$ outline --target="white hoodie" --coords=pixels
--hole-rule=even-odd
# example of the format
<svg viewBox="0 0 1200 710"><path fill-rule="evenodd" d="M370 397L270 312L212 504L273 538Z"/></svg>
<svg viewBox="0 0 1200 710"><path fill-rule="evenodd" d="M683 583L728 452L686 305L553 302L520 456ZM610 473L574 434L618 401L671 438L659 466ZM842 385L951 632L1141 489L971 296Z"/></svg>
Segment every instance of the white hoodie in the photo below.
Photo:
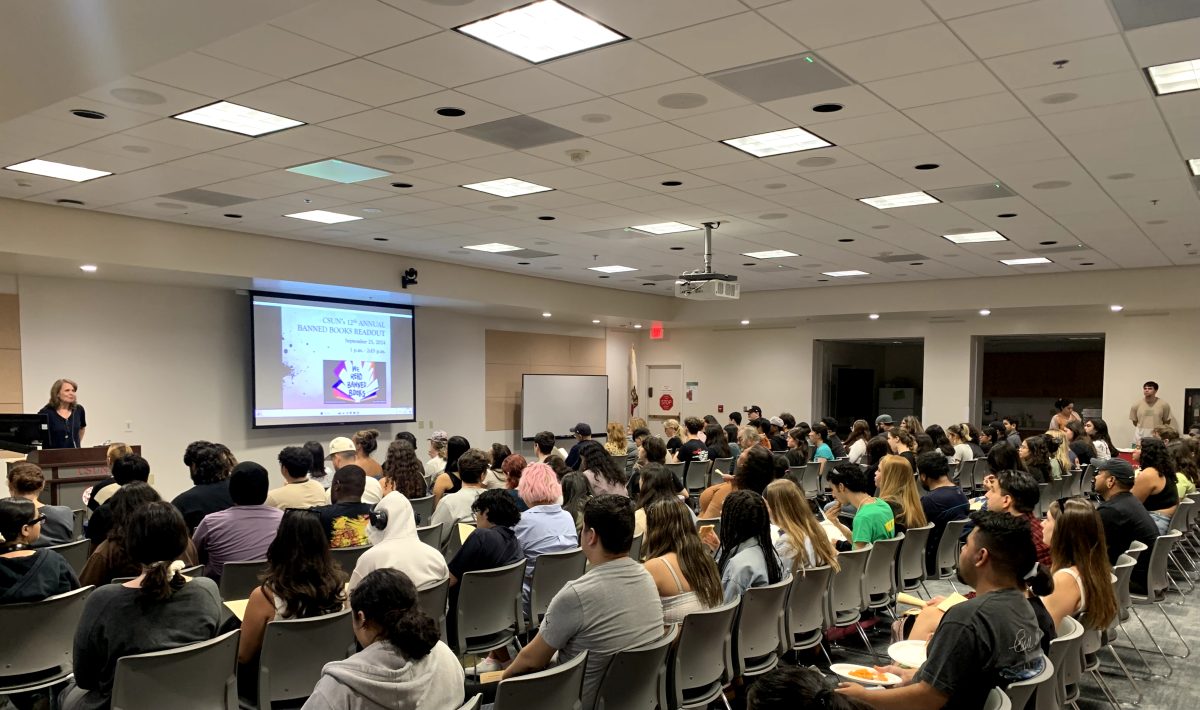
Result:
<svg viewBox="0 0 1200 710"><path fill-rule="evenodd" d="M464 670L454 653L440 640L425 658L415 661L408 660L389 642L379 641L347 659L326 664L312 694L303 706L304 710L452 710L462 704L464 697Z"/></svg>
<svg viewBox="0 0 1200 710"><path fill-rule="evenodd" d="M369 523L367 527L368 539L373 546L361 555L349 580L349 587L352 591L362 579L376 569L393 568L405 573L417 589L422 589L448 578L448 568L440 551L420 541L417 534L413 509L408 499L399 492L393 491L382 498L376 506L376 511L386 511L388 518L386 529L380 530Z"/></svg>

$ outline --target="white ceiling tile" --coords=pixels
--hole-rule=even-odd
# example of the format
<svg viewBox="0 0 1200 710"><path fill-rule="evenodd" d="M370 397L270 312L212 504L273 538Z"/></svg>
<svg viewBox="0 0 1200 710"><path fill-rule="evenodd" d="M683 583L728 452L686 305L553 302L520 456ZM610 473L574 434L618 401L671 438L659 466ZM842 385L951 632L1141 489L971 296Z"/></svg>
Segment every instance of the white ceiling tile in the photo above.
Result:
<svg viewBox="0 0 1200 710"><path fill-rule="evenodd" d="M653 3L647 3L640 0L572 0L569 4L582 13L630 37L644 37L661 33L718 18L744 12L746 8L735 0L657 0Z"/></svg>
<svg viewBox="0 0 1200 710"><path fill-rule="evenodd" d="M791 175L782 169L760 160L751 160L732 164L695 169L694 173L710 180L728 185L736 184L740 185L754 181L763 181L786 184L789 179L797 183L805 183L801 179ZM685 183L689 189L701 185L693 185Z"/></svg>
<svg viewBox="0 0 1200 710"><path fill-rule="evenodd" d="M863 159L843 148L833 147L803 152L799 154L788 154L761 159L765 162L795 174L806 175L812 172L863 164Z"/></svg>
<svg viewBox="0 0 1200 710"><path fill-rule="evenodd" d="M95 140L80 144L78 147L135 160L141 162L143 166L153 165L181 158L202 151L137 137L122 133L109 135ZM250 145L249 141L236 145Z"/></svg>
<svg viewBox="0 0 1200 710"><path fill-rule="evenodd" d="M896 108L904 109L941 103L1005 91L1004 87L981 62L972 62L950 67L868 83L866 87Z"/></svg>
<svg viewBox="0 0 1200 710"><path fill-rule="evenodd" d="M673 121L676 125L713 140L722 140L787 129L795 127L793 123L757 105L748 105L700 115L680 118Z"/></svg>
<svg viewBox="0 0 1200 710"><path fill-rule="evenodd" d="M639 126L644 126L657 122L659 119L610 98L601 98L530 114L538 119L583 135L592 136L604 133L611 133Z"/></svg>
<svg viewBox="0 0 1200 710"><path fill-rule="evenodd" d="M847 87L761 103L762 106L794 122L799 127L889 111L893 108L859 84ZM831 103L843 105L842 109L835 112L821 113L812 110L814 106Z"/></svg>
<svg viewBox="0 0 1200 710"><path fill-rule="evenodd" d="M307 125L264 136L261 140L328 155L336 155L375 148L379 143L317 126Z"/></svg>
<svg viewBox="0 0 1200 710"><path fill-rule="evenodd" d="M440 91L440 86L363 59L357 59L297 77L293 81L306 86L372 106L381 106L398 102L411 98Z"/></svg>
<svg viewBox="0 0 1200 710"><path fill-rule="evenodd" d="M988 11L1027 2L1031 0L926 0L927 4L944 19L959 17Z"/></svg>
<svg viewBox="0 0 1200 710"><path fill-rule="evenodd" d="M368 106L297 84L285 81L257 89L234 97L230 100L236 103L308 123L315 123L366 110Z"/></svg>
<svg viewBox="0 0 1200 710"><path fill-rule="evenodd" d="M971 144L956 145L960 152L983 168L994 171L999 166L1030 162L1045 159L1067 157L1068 153L1059 140L1051 137L1041 139L993 145Z"/></svg>
<svg viewBox="0 0 1200 710"><path fill-rule="evenodd" d="M530 174L556 170L559 166L551 161L531 155L517 151L510 151L503 153L464 161L463 165L489 172L495 175L517 177L524 179ZM550 187L557 187L553 185L546 185Z"/></svg>
<svg viewBox="0 0 1200 710"><path fill-rule="evenodd" d="M213 153L204 153L183 158L164 164L163 168L175 168L213 176L214 180L207 181L212 183L216 179L230 179L263 173L271 170L267 166L217 155Z"/></svg>
<svg viewBox="0 0 1200 710"><path fill-rule="evenodd" d="M249 140L249 137L238 134L179 120L169 118L135 127L123 133L136 137L188 148L194 151L204 151L213 150Z"/></svg>
<svg viewBox="0 0 1200 710"><path fill-rule="evenodd" d="M214 151L217 155L280 168L284 168L322 160L327 156L282 145L265 141L248 141Z"/></svg>
<svg viewBox="0 0 1200 710"><path fill-rule="evenodd" d="M121 106L162 117L169 116L212 103L213 98L134 76L127 76L82 94L85 98Z"/></svg>
<svg viewBox="0 0 1200 710"><path fill-rule="evenodd" d="M927 163L938 164L939 168L932 170L917 170L914 166L919 162L912 159L878 162L881 168L922 190L928 190L969 185L977 185L995 181L992 175L957 153L934 154L922 156L921 164Z"/></svg>
<svg viewBox="0 0 1200 710"><path fill-rule="evenodd" d="M524 152L562 164L585 169L592 164L629 156L628 152L619 148L588 138L580 138L555 143L528 149ZM586 151L581 161L576 159L577 151Z"/></svg>
<svg viewBox="0 0 1200 710"><path fill-rule="evenodd" d="M1140 66L1148 66L1192 59L1198 57L1197 38L1200 34L1200 18L1195 18L1141 28L1129 31L1125 35Z"/></svg>
<svg viewBox="0 0 1200 710"><path fill-rule="evenodd" d="M947 23L980 57L991 57L1061 44L1071 41L1113 34L1118 30L1106 0L1037 0L1032 2L952 20Z"/></svg>
<svg viewBox="0 0 1200 710"><path fill-rule="evenodd" d="M510 110L455 91L441 91L387 106L385 110L438 126L446 130L454 130L511 117L517 114ZM446 107L459 108L467 112L462 117L442 116L436 113L437 109Z"/></svg>
<svg viewBox="0 0 1200 710"><path fill-rule="evenodd" d="M375 0L323 0L302 9L271 21L271 24L316 41L356 55L363 55L438 32L438 27Z"/></svg>
<svg viewBox="0 0 1200 710"><path fill-rule="evenodd" d="M762 9L761 14L810 48L822 48L937 22L937 17L919 0L792 0Z"/></svg>
<svg viewBox="0 0 1200 710"><path fill-rule="evenodd" d="M741 14L689 27L648 38L645 43L663 54L700 73L707 73L729 68L743 66L804 52L805 47L754 12L746 12ZM752 36L753 41L745 41Z"/></svg>
<svg viewBox="0 0 1200 710"><path fill-rule="evenodd" d="M367 202L391 198L392 193L360 185L348 184L331 184L327 187L314 190L314 194L341 200L352 203Z"/></svg>
<svg viewBox="0 0 1200 710"><path fill-rule="evenodd" d="M0 124L0 151L28 158L104 137L107 132L99 128L83 125L73 124L55 119L46 119L27 114Z"/></svg>
<svg viewBox="0 0 1200 710"><path fill-rule="evenodd" d="M414 170L439 164L442 160L409 150L401 150L391 146L385 146L374 149L340 154L339 158L347 161L365 165L390 172ZM364 184L372 184L373 181L364 181ZM395 178L388 178L388 182L395 181Z"/></svg>
<svg viewBox="0 0 1200 710"><path fill-rule="evenodd" d="M528 69L523 71L461 87L461 92L518 112L529 113L598 98L595 93L553 75L541 69Z"/></svg>
<svg viewBox="0 0 1200 710"><path fill-rule="evenodd" d="M1142 73L1137 70L1118 74L1090 77L1053 84L1019 89L1014 92L1034 114L1043 115L1151 98L1152 93ZM1068 102L1057 102L1064 94L1074 94L1078 97Z"/></svg>
<svg viewBox="0 0 1200 710"><path fill-rule="evenodd" d="M711 186L715 183L694 173L683 171L672 171L667 173L628 180L629 184L655 192L666 194L671 194L680 190L698 187L706 187ZM662 186L662 181L678 181L684 184L680 186Z"/></svg>
<svg viewBox="0 0 1200 710"><path fill-rule="evenodd" d="M918 135L890 139L854 145L846 150L870 162L878 163L883 161L910 160L917 162L925 162L924 157L935 154L943 154L951 150L944 142L932 135Z"/></svg>
<svg viewBox="0 0 1200 710"><path fill-rule="evenodd" d="M351 59L353 55L269 25L259 25L201 48L200 53L283 79L314 71L333 64Z"/></svg>
<svg viewBox="0 0 1200 710"><path fill-rule="evenodd" d="M523 69L529 66L527 62L513 55L503 52L465 35L450 31L420 39L368 56L370 60L447 87L455 87Z"/></svg>
<svg viewBox="0 0 1200 710"><path fill-rule="evenodd" d="M268 74L249 69L196 52L190 52L137 72L138 76L160 83L220 99L240 93L275 82L276 78Z"/></svg>
<svg viewBox="0 0 1200 710"><path fill-rule="evenodd" d="M694 146L650 153L648 157L675 168L682 170L690 170L751 160L752 157L727 145L719 143L709 143Z"/></svg>
<svg viewBox="0 0 1200 710"><path fill-rule="evenodd" d="M938 136L953 146L960 149L979 146L994 146L1048 139L1052 139L1052 135L1038 122L1031 118L1020 119L938 132Z"/></svg>
<svg viewBox="0 0 1200 710"><path fill-rule="evenodd" d="M607 178L575 168L558 168L556 169L527 175L525 179L536 184L555 187L564 190L571 190L575 188L607 182Z"/></svg>
<svg viewBox="0 0 1200 710"><path fill-rule="evenodd" d="M86 128L99 128L108 132L120 131L157 120L158 115L137 110L123 106L86 99L82 97L74 97L60 101L36 111L32 115L39 117L50 118ZM100 120L79 117L70 112L79 109L98 111L107 117Z"/></svg>
<svg viewBox="0 0 1200 710"><path fill-rule="evenodd" d="M904 193L914 191L910 184L873 165L861 165L822 171L806 175L807 180L854 199L879 195Z"/></svg>
<svg viewBox="0 0 1200 710"><path fill-rule="evenodd" d="M1016 89L1045 84L1050 84L1087 77L1128 71L1138 69L1121 35L1115 34L987 59L986 64L1008 87ZM1058 67L1053 62L1067 60L1067 64Z"/></svg>
<svg viewBox="0 0 1200 710"><path fill-rule="evenodd" d="M245 177L207 185L205 189L231 194L239 195L257 200L275 197L292 192L292 188L258 180L254 177ZM236 207L241 210L241 205Z"/></svg>
<svg viewBox="0 0 1200 710"><path fill-rule="evenodd" d="M1156 103L1153 99L1147 98L1143 100L1055 113L1044 116L1041 120L1049 130L1059 137L1082 133L1095 133L1099 134L1109 131L1133 128L1161 128L1163 124Z"/></svg>
<svg viewBox="0 0 1200 710"><path fill-rule="evenodd" d="M850 119L845 121L823 124L820 128L821 136L837 145L849 145L924 133L924 129L901 113L893 111Z"/></svg>
<svg viewBox="0 0 1200 710"><path fill-rule="evenodd" d="M645 157L635 155L615 160L595 163L583 166L583 169L614 179L622 180L659 174L668 170L668 166Z"/></svg>
<svg viewBox="0 0 1200 710"><path fill-rule="evenodd" d="M321 123L324 127L382 143L397 143L407 140L443 132L441 128L381 109L372 109Z"/></svg>
<svg viewBox="0 0 1200 710"><path fill-rule="evenodd" d="M909 74L973 61L974 56L943 24L934 24L824 49L820 53L823 58L860 83Z"/></svg>
<svg viewBox="0 0 1200 710"><path fill-rule="evenodd" d="M681 79L693 75L692 71L637 42L630 41L596 49L548 63L544 66L547 71L605 95L609 95Z"/></svg>
<svg viewBox="0 0 1200 710"><path fill-rule="evenodd" d="M1029 112L1010 92L1005 92L908 109L904 113L928 130L938 132L946 130L1029 117Z"/></svg>
<svg viewBox="0 0 1200 710"><path fill-rule="evenodd" d="M706 143L709 141L691 132L665 122L653 124L594 136L597 140L639 154Z"/></svg>
<svg viewBox="0 0 1200 710"><path fill-rule="evenodd" d="M512 0L475 0L465 3L460 0L440 0L436 2L413 2L413 0L383 0L388 4L444 28L450 28L499 13L514 7Z"/></svg>
<svg viewBox="0 0 1200 710"><path fill-rule="evenodd" d="M617 95L613 97L618 100L640 110L666 120L673 120L681 117L711 112L749 103L746 99L725 89L716 83L701 77L688 79ZM668 96L676 97L683 94L696 95L685 98L695 99L696 105L690 108L670 108L659 101Z"/></svg>
<svg viewBox="0 0 1200 710"><path fill-rule="evenodd" d="M457 161L497 154L506 151L503 147L468 136L452 132L448 132L399 143L397 147L409 149L448 161Z"/></svg>

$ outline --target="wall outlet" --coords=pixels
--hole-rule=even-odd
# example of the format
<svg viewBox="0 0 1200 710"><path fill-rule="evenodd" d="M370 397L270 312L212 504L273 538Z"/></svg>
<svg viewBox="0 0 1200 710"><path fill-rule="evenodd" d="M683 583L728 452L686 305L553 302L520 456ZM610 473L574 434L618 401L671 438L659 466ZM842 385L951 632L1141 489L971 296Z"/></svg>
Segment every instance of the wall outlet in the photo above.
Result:
<svg viewBox="0 0 1200 710"><path fill-rule="evenodd" d="M132 432L133 430L133 423L130 419L125 422L125 426L124 431L127 432Z"/></svg>
<svg viewBox="0 0 1200 710"><path fill-rule="evenodd" d="M422 420L418 420L417 424L418 426L418 430L423 430L425 427L425 422Z"/></svg>

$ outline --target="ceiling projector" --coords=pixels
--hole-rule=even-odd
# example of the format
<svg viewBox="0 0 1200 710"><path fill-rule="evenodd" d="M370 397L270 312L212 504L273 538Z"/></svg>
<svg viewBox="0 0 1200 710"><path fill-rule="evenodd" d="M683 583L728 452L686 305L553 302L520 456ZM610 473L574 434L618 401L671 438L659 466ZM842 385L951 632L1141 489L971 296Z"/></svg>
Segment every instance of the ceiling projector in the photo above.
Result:
<svg viewBox="0 0 1200 710"><path fill-rule="evenodd" d="M715 273L712 267L712 231L720 226L720 222L704 222L705 233L704 242L704 265L703 269L682 273L675 282L675 297L680 298L706 301L721 300L735 300L740 298L740 286L736 275Z"/></svg>

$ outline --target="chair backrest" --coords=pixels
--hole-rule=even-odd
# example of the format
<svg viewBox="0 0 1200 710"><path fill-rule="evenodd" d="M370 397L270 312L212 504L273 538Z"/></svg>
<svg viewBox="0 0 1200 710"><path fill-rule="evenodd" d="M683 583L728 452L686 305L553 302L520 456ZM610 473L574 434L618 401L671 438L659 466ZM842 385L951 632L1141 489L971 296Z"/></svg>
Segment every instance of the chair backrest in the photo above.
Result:
<svg viewBox="0 0 1200 710"><path fill-rule="evenodd" d="M371 548L371 544L359 546L332 548L330 550L333 560L339 564L342 570L348 574L352 573L356 566L359 559L363 553Z"/></svg>
<svg viewBox="0 0 1200 710"><path fill-rule="evenodd" d="M940 578L953 573L957 568L960 546L960 539L964 528L969 521L965 518L960 520L950 521L946 524L936 552L936 560Z"/></svg>
<svg viewBox="0 0 1200 710"><path fill-rule="evenodd" d="M56 669L66 672L72 668L73 640L86 599L95 587L87 586L73 591L37 602L8 604L0 605L0 628L7 629L7 640L0 648L0 685L7 677L46 672Z"/></svg>
<svg viewBox="0 0 1200 710"><path fill-rule="evenodd" d="M896 573L898 589L911 589L916 587L918 583L926 578L925 555L929 537L935 525L931 522L924 526L907 529L904 535L897 561Z"/></svg>
<svg viewBox="0 0 1200 710"><path fill-rule="evenodd" d="M1051 681L1055 675L1055 669L1052 662L1047 658L1043 671L1032 678L1010 684L1005 693L1010 698L1012 708L1025 709L1030 699L1040 685Z"/></svg>
<svg viewBox="0 0 1200 710"><path fill-rule="evenodd" d="M269 708L274 701L308 697L320 678L323 666L328 662L345 659L352 652L355 639L351 622L351 609L346 609L334 613L311 618L270 621L266 626L259 663L258 708Z"/></svg>
<svg viewBox="0 0 1200 710"><path fill-rule="evenodd" d="M83 537L84 529L84 524L86 513L85 509L72 509L73 519L73 540L77 540Z"/></svg>
<svg viewBox="0 0 1200 710"><path fill-rule="evenodd" d="M572 659L549 669L503 680L497 687L493 710L579 710L582 705L581 695L588 653L584 651Z"/></svg>
<svg viewBox="0 0 1200 710"><path fill-rule="evenodd" d="M535 560L532 574L530 590L530 609L529 630L534 631L540 624L540 619L545 613L553 597L569 582L582 576L586 567L586 559L581 548L574 548L566 551L540 554Z"/></svg>
<svg viewBox="0 0 1200 710"><path fill-rule="evenodd" d="M1056 670L1053 682L1038 685L1036 691L1036 710L1058 710L1063 706L1066 695L1065 671L1073 653L1075 662L1079 664L1080 646L1084 627L1069 615L1060 622L1056 638L1051 641L1048 657L1050 662Z"/></svg>
<svg viewBox="0 0 1200 710"><path fill-rule="evenodd" d="M1167 567L1171 550L1175 543L1181 538L1182 534L1178 531L1172 531L1164 535L1158 536L1150 552L1150 558L1147 575L1147 589L1150 597L1155 597L1168 588L1170 582Z"/></svg>
<svg viewBox="0 0 1200 710"><path fill-rule="evenodd" d="M1146 551L1148 547L1144 542L1136 541L1131 542L1130 546L1124 554L1130 557L1136 561L1139 559L1140 555Z"/></svg>
<svg viewBox="0 0 1200 710"><path fill-rule="evenodd" d="M974 459L960 464L957 482L960 488L969 493L974 490L976 476L975 473L980 459Z"/></svg>
<svg viewBox="0 0 1200 710"><path fill-rule="evenodd" d="M820 633L824 626L824 598L829 586L832 569L829 565L826 565L793 572L785 616L786 640L793 648L806 648L816 646L821 640Z"/></svg>
<svg viewBox="0 0 1200 710"><path fill-rule="evenodd" d="M1039 491L1039 498L1035 510L1036 517L1040 518L1044 518L1050 505L1056 498L1055 493L1051 483L1038 483Z"/></svg>
<svg viewBox="0 0 1200 710"><path fill-rule="evenodd" d="M997 688L993 688L989 693L986 699L982 710L1012 710L1011 700L1004 692Z"/></svg>
<svg viewBox="0 0 1200 710"><path fill-rule="evenodd" d="M417 590L417 602L422 611L437 623L442 640L447 640L446 631L446 622L449 582L448 578L440 581L434 585Z"/></svg>
<svg viewBox="0 0 1200 710"><path fill-rule="evenodd" d="M481 710L483 703L483 693L478 693L472 698L468 699L463 705L458 708L458 710Z"/></svg>
<svg viewBox="0 0 1200 710"><path fill-rule="evenodd" d="M732 475L734 457L722 457L714 459L712 469L728 475Z"/></svg>
<svg viewBox="0 0 1200 710"><path fill-rule="evenodd" d="M87 539L82 539L58 545L49 546L45 549L53 550L64 557L77 576L80 575L90 555L90 551L91 541Z"/></svg>
<svg viewBox="0 0 1200 710"><path fill-rule="evenodd" d="M672 625L660 639L649 644L618 652L610 660L598 686L595 705L596 710L667 710L666 683L667 658L674 642L679 638L679 625Z"/></svg>
<svg viewBox="0 0 1200 710"><path fill-rule="evenodd" d="M524 626L522 606L522 588L526 562L523 558L511 564L491 569L466 572L459 583L459 595L456 610L456 638L452 640L455 649L461 656L467 647L469 639L499 635L510 636L506 633L511 628L513 634Z"/></svg>
<svg viewBox="0 0 1200 710"><path fill-rule="evenodd" d="M434 508L434 502L432 494L423 497L410 499L410 503L413 509L417 525L428 524L432 516Z"/></svg>
<svg viewBox="0 0 1200 710"><path fill-rule="evenodd" d="M1089 463L1083 470L1077 482L1077 494L1089 493L1092 489L1096 471L1096 463Z"/></svg>
<svg viewBox="0 0 1200 710"><path fill-rule="evenodd" d="M869 598L882 596L889 600L896 595L895 566L899 551L905 538L905 534L901 533L892 538L879 540L874 543L865 568L863 584L864 588L864 594ZM879 602L877 598L870 601Z"/></svg>
<svg viewBox="0 0 1200 710"><path fill-rule="evenodd" d="M777 583L749 588L743 593L734 625L732 656L735 677L757 675L771 670L778 664L779 656L791 646L785 640L786 631L785 614L788 591L791 585L791 579L785 579Z"/></svg>
<svg viewBox="0 0 1200 710"><path fill-rule="evenodd" d="M680 629L679 640L672 654L668 676L669 706L673 708L683 705L686 690L695 695L700 690L719 689L732 680L732 629L740 599L714 608L690 613L685 617Z"/></svg>
<svg viewBox="0 0 1200 710"><path fill-rule="evenodd" d="M442 530L442 540L439 548L443 555L444 559L448 562L453 559L462 546L463 538L458 525L465 524L458 521L452 521L446 525L446 529ZM475 527L472 523L470 527Z"/></svg>
<svg viewBox="0 0 1200 710"><path fill-rule="evenodd" d="M1174 530L1182 533L1186 533L1188 528L1188 524L1191 517L1191 511L1197 504L1189 498L1185 497L1180 499L1174 513L1172 515L1169 526L1169 530Z"/></svg>
<svg viewBox="0 0 1200 710"><path fill-rule="evenodd" d="M1117 563L1112 568L1114 593L1116 597L1119 614L1118 618L1123 618L1132 604L1130 596L1130 583L1133 570L1136 565L1136 560L1128 555L1123 554L1118 557Z"/></svg>
<svg viewBox="0 0 1200 710"><path fill-rule="evenodd" d="M810 498L814 498L818 496L822 493L822 483L821 478L822 462L808 462L805 466L801 478L801 486L806 497Z"/></svg>
<svg viewBox="0 0 1200 710"><path fill-rule="evenodd" d="M641 549L644 538L644 533L633 536L628 556L634 560L641 561Z"/></svg>
<svg viewBox="0 0 1200 710"><path fill-rule="evenodd" d="M443 523L425 526L416 528L417 535L419 540L437 550L441 550L442 534Z"/></svg>
<svg viewBox="0 0 1200 710"><path fill-rule="evenodd" d="M671 473L673 477L682 482L684 475L684 470L686 466L686 462L681 462L679 463L669 463L665 464L667 470Z"/></svg>
<svg viewBox="0 0 1200 710"><path fill-rule="evenodd" d="M863 611L867 606L863 590L864 573L872 546L868 545L862 548L838 553L838 559L840 570L831 576L829 591L827 596L830 614L852 611Z"/></svg>
<svg viewBox="0 0 1200 710"><path fill-rule="evenodd" d="M710 476L713 465L713 461L698 461L694 460L685 463L684 478L685 488L694 493L702 491L710 485Z"/></svg>
<svg viewBox="0 0 1200 710"><path fill-rule="evenodd" d="M210 640L172 649L121 657L117 660L111 695L111 710L133 710L141 708L171 708L175 710L237 710L237 655L240 631L236 629Z"/></svg>
<svg viewBox="0 0 1200 710"><path fill-rule="evenodd" d="M234 600L248 599L251 593L261 583L261 577L268 571L268 563L265 559L260 561L232 562L225 563L222 572L219 586L222 599L227 601Z"/></svg>

